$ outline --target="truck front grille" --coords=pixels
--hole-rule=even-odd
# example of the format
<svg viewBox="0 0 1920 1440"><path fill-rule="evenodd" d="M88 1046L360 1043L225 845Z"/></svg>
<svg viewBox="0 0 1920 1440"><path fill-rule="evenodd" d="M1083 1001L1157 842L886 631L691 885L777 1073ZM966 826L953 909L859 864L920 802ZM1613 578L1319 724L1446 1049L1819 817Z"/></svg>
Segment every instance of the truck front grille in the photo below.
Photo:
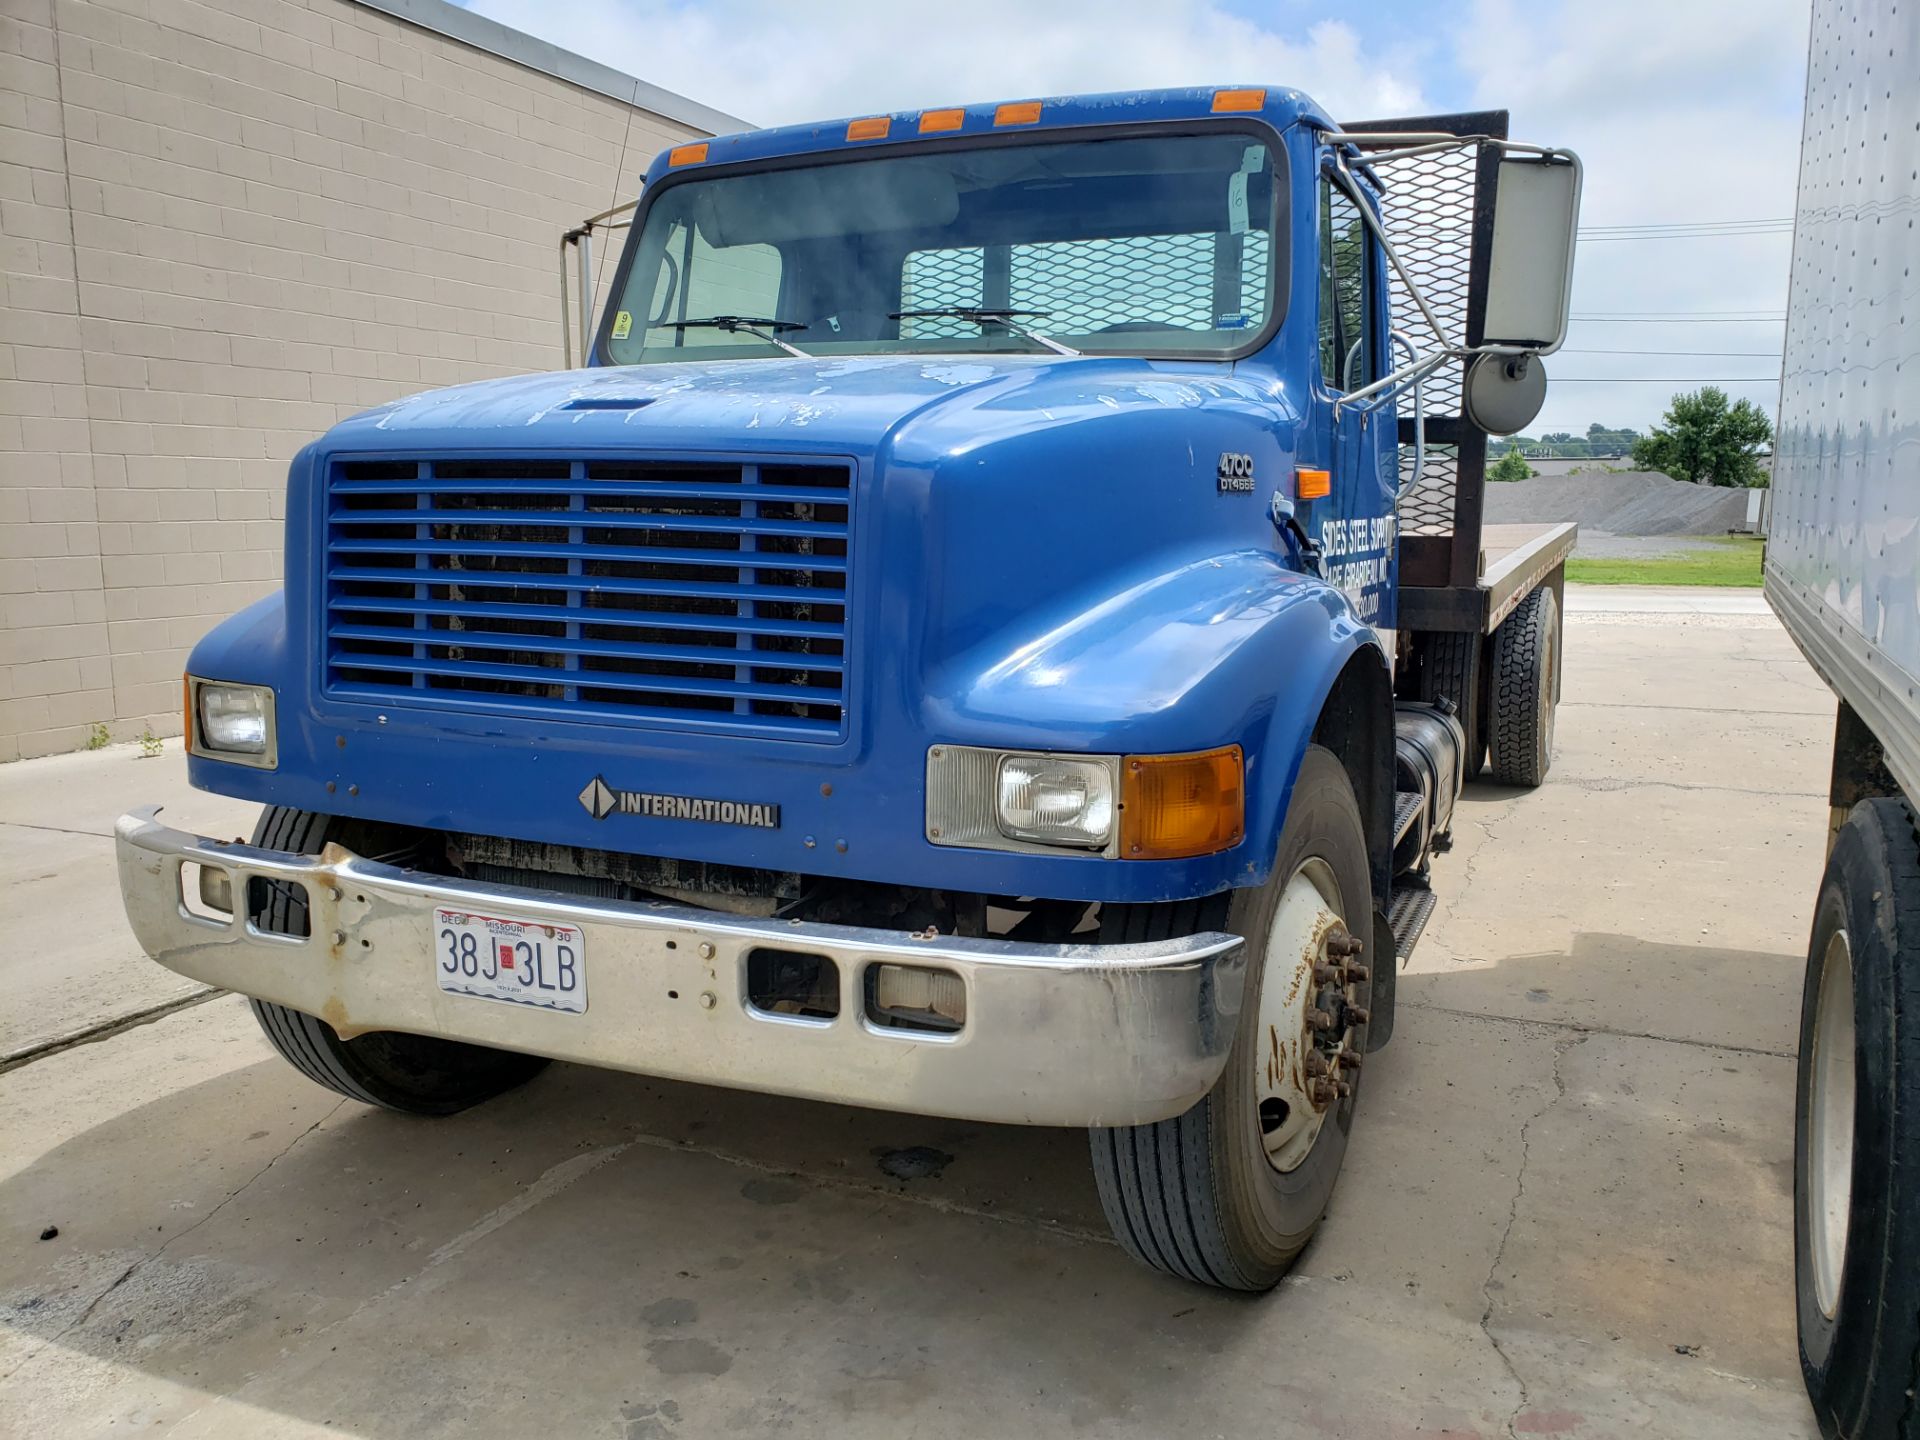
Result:
<svg viewBox="0 0 1920 1440"><path fill-rule="evenodd" d="M429 701L581 715L597 712L688 726L835 740L845 734L851 470L846 463L653 459L450 459L336 459L327 474L326 690L343 698Z"/></svg>

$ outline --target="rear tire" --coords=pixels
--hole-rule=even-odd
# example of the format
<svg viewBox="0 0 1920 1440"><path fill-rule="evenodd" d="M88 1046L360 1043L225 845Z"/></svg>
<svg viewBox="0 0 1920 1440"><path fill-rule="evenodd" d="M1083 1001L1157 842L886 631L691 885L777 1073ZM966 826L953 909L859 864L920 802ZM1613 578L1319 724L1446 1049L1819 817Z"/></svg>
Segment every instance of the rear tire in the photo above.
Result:
<svg viewBox="0 0 1920 1440"><path fill-rule="evenodd" d="M361 1103L409 1114L439 1116L454 1114L528 1081L550 1062L542 1058L432 1037L380 1031L344 1040L322 1019L274 1002L250 998L249 1004L269 1043L288 1062L314 1082ZM254 845L300 854L316 854L344 823L334 817L269 806L255 828ZM255 924L270 933L307 934L309 927L304 893L297 886L270 885L252 917Z"/></svg>
<svg viewBox="0 0 1920 1440"><path fill-rule="evenodd" d="M1463 757L1463 781L1476 780L1482 771L1487 749L1486 694L1482 638L1477 630L1472 632L1442 631L1428 632L1421 637L1422 651L1416 671L1417 698L1428 703L1444 702L1452 705L1462 727L1467 749Z"/></svg>
<svg viewBox="0 0 1920 1440"><path fill-rule="evenodd" d="M1496 783L1531 788L1542 784L1550 768L1558 687L1559 635L1557 607L1553 592L1544 585L1531 591L1498 627L1493 638L1489 684L1488 745L1491 777Z"/></svg>
<svg viewBox="0 0 1920 1440"><path fill-rule="evenodd" d="M1920 1152L1920 841L1911 809L1898 799L1870 799L1857 805L1840 830L1823 879L1811 937L1801 1020L1795 1150L1795 1265L1799 1339L1803 1376L1823 1435L1836 1440L1913 1434L1916 1388L1920 1386L1920 1277L1911 1258L1920 1251L1920 1180L1911 1159Z"/></svg>
<svg viewBox="0 0 1920 1440"><path fill-rule="evenodd" d="M1267 975L1269 935L1288 885L1310 870L1329 876L1339 891L1338 913L1352 935L1372 937L1373 901L1364 831L1351 782L1337 758L1323 747L1309 746L1297 778L1269 881L1260 888L1175 905L1103 907L1102 940L1148 939L1222 928L1248 939L1248 968L1233 1051L1215 1088L1185 1114L1153 1124L1091 1130L1092 1161L1103 1207L1116 1239L1137 1260L1172 1275L1224 1289L1262 1291L1276 1284L1311 1238L1327 1207L1344 1155L1357 1097L1359 1070L1336 1071L1349 1089L1328 1104L1303 1156L1282 1170L1269 1160L1270 1115L1263 1105L1261 1066L1269 1042L1262 1025L1262 982L1288 983L1291 974ZM1355 1049L1365 1049L1363 1020L1346 1031ZM1371 980L1358 986L1357 1003L1363 1007L1371 997ZM1366 957L1372 964L1391 965L1389 955Z"/></svg>

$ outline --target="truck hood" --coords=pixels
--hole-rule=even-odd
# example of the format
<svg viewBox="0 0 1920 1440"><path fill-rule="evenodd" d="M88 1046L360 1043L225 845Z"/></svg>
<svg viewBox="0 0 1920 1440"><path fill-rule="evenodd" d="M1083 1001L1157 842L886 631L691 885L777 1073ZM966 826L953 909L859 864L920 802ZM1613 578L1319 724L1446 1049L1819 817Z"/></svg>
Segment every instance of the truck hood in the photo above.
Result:
<svg viewBox="0 0 1920 1440"><path fill-rule="evenodd" d="M414 395L362 413L336 426L323 444L327 450L623 449L636 447L873 454L892 432L924 412L968 411L967 440L976 444L989 433L1117 408L1197 406L1230 390L1251 401L1256 387L1234 379L1227 365L1145 361L1131 357L973 355L736 360L589 369L490 380Z"/></svg>

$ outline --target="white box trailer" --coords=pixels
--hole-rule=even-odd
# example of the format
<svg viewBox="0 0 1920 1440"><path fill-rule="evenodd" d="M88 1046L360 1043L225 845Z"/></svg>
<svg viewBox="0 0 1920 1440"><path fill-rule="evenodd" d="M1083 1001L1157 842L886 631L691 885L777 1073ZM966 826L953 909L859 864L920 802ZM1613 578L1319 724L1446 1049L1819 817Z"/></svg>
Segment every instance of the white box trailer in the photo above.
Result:
<svg viewBox="0 0 1920 1440"><path fill-rule="evenodd" d="M1815 907L1802 1009L1796 1123L1795 1246L1799 1328L1804 1375L1824 1434L1852 1439L1920 1433L1920 971L1920 583L1920 6L1909 0L1814 0L1766 580L1768 600L1839 701L1832 770L1830 856Z"/></svg>

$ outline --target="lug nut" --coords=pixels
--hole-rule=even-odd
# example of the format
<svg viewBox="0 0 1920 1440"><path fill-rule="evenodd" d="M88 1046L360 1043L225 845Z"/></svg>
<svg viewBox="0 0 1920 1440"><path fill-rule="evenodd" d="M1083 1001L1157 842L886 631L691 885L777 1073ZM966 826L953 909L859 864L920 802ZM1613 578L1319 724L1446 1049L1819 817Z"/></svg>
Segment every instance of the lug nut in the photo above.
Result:
<svg viewBox="0 0 1920 1440"><path fill-rule="evenodd" d="M1348 982L1368 982L1371 977L1370 969L1362 964L1350 963L1345 967Z"/></svg>
<svg viewBox="0 0 1920 1440"><path fill-rule="evenodd" d="M1324 1031L1332 1028L1334 1021L1323 1009L1316 1007L1308 1011L1307 1022L1311 1029Z"/></svg>
<svg viewBox="0 0 1920 1440"><path fill-rule="evenodd" d="M1338 1096L1341 1098L1346 1098L1352 1094L1352 1088L1350 1084L1344 1081L1335 1081L1333 1083Z"/></svg>
<svg viewBox="0 0 1920 1440"><path fill-rule="evenodd" d="M1359 1069L1363 1063L1363 1058L1359 1053L1349 1050L1343 1050L1334 1057L1336 1065L1346 1068Z"/></svg>
<svg viewBox="0 0 1920 1440"><path fill-rule="evenodd" d="M1304 1067L1307 1076L1316 1078L1325 1076L1328 1072L1328 1063L1324 1056L1317 1050L1309 1050L1305 1056Z"/></svg>
<svg viewBox="0 0 1920 1440"><path fill-rule="evenodd" d="M1346 1009L1346 1017L1350 1025L1363 1026L1370 1022L1370 1011L1363 1007L1348 1005Z"/></svg>
<svg viewBox="0 0 1920 1440"><path fill-rule="evenodd" d="M1316 964L1313 969L1313 978L1317 984L1328 984L1335 983L1340 979L1341 971L1333 965L1325 964Z"/></svg>
<svg viewBox="0 0 1920 1440"><path fill-rule="evenodd" d="M1324 1106L1338 1098L1339 1088L1335 1082L1323 1078L1312 1082L1308 1088L1309 1099L1316 1105Z"/></svg>

